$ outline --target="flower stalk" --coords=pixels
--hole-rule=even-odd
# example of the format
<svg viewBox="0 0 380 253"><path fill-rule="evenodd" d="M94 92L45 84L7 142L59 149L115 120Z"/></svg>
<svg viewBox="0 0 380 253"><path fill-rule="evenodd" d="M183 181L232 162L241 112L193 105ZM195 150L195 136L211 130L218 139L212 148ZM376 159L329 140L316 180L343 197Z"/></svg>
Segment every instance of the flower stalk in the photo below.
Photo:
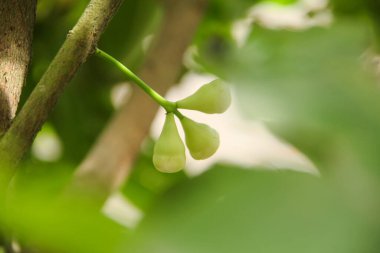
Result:
<svg viewBox="0 0 380 253"><path fill-rule="evenodd" d="M137 85L154 100L161 106L165 109L167 113L173 113L180 119L184 117L177 109L177 104L174 102L169 101L162 96L158 93L135 74L128 68L123 64L112 56L102 50L98 48L96 48L96 55L101 58L111 63L123 73L132 81Z"/></svg>

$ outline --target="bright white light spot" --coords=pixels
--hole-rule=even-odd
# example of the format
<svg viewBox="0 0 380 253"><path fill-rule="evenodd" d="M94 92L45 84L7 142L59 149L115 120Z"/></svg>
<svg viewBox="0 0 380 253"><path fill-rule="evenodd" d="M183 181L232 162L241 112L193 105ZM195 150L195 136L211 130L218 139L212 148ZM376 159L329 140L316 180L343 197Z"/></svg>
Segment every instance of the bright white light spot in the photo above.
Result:
<svg viewBox="0 0 380 253"><path fill-rule="evenodd" d="M231 107L223 114L219 115L210 115L194 111L186 110L182 110L183 114L199 122L205 123L216 129L220 133L221 143L219 149L211 158L199 161L192 159L187 151L187 161L186 172L191 176L195 176L205 171L212 165L219 162L235 164L241 167L249 169L260 166L269 169L290 169L318 175L318 171L307 157L290 145L281 141L268 131L262 123L245 118L239 113L239 109L237 103L238 100L233 91ZM206 75L201 75L191 72L184 76L179 85L171 89L166 96L169 100L174 101L185 97L191 94L199 87L215 78L214 76ZM164 110L160 110L157 115L152 125L151 133L154 138L157 139L162 129L165 117ZM177 121L180 134L183 139L184 135L179 123Z"/></svg>
<svg viewBox="0 0 380 253"><path fill-rule="evenodd" d="M193 58L198 55L198 48L194 45L192 45L186 50L183 58L183 62L184 66L185 66L190 69L199 69L203 68L197 63L197 61Z"/></svg>
<svg viewBox="0 0 380 253"><path fill-rule="evenodd" d="M316 26L326 26L332 23L333 16L328 7L328 0L301 0L293 4L283 5L272 2L262 2L251 7L244 18L238 20L233 24L231 32L234 39L239 47L244 45L255 23L270 29L284 29L301 30ZM308 14L313 12L312 17Z"/></svg>
<svg viewBox="0 0 380 253"><path fill-rule="evenodd" d="M13 240L11 244L11 245L13 252L19 253L17 252L22 252L21 247L19 243L17 241ZM2 252L0 248L0 253Z"/></svg>
<svg viewBox="0 0 380 253"><path fill-rule="evenodd" d="M147 51L149 48L153 40L154 36L152 33L151 35L147 35L147 36L143 38L142 43L142 48L144 52L148 52Z"/></svg>
<svg viewBox="0 0 380 253"><path fill-rule="evenodd" d="M130 83L124 82L114 86L111 90L110 96L112 105L115 109L119 109L120 107L126 103L131 94L131 88L129 84Z"/></svg>
<svg viewBox="0 0 380 253"><path fill-rule="evenodd" d="M321 10L325 9L328 5L328 0L302 0L301 3L301 5L303 5L305 9L315 11Z"/></svg>
<svg viewBox="0 0 380 253"><path fill-rule="evenodd" d="M323 0L303 0L291 5L283 5L267 2L256 5L250 10L248 16L266 27L274 29L306 29L315 26L325 26L332 22L332 14L327 8L327 1ZM307 14L314 11L315 15L311 16Z"/></svg>
<svg viewBox="0 0 380 253"><path fill-rule="evenodd" d="M130 228L134 228L143 217L143 212L134 205L120 193L116 193L109 197L102 210L106 215L120 224Z"/></svg>
<svg viewBox="0 0 380 253"><path fill-rule="evenodd" d="M50 125L46 124L37 136L32 146L32 154L38 159L44 161L50 162L58 160L62 155L62 145L57 134L56 134L54 130Z"/></svg>
<svg viewBox="0 0 380 253"><path fill-rule="evenodd" d="M240 47L244 46L244 45L251 31L252 25L252 19L250 18L244 18L246 19L241 19L234 22L232 26L232 35L236 42L239 48Z"/></svg>

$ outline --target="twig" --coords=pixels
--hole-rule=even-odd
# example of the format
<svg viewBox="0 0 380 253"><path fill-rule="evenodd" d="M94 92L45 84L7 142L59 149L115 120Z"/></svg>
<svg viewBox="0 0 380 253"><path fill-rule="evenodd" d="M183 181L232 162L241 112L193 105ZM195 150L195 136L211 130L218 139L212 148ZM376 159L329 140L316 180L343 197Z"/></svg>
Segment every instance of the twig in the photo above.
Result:
<svg viewBox="0 0 380 253"><path fill-rule="evenodd" d="M111 63L121 71L131 80L137 85L148 95L161 106L169 113L171 112L178 116L177 117L181 118L185 117L177 110L177 106L176 103L167 100L158 93L151 87L136 75L129 69L119 61L110 55L103 51L97 48L96 51L96 55L97 55L101 58Z"/></svg>

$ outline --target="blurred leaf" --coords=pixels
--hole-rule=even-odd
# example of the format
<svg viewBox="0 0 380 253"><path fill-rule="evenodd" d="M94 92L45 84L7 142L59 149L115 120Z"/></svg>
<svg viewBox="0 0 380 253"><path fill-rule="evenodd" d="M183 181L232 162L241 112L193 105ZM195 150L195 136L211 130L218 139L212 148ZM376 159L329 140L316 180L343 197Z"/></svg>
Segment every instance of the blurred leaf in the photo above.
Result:
<svg viewBox="0 0 380 253"><path fill-rule="evenodd" d="M19 241L28 248L34 248L38 250L37 252L70 252L87 253L122 252L124 242L131 232L115 223L106 217L95 208L88 201L77 199L73 199L69 196L62 193L64 185L63 179L68 179L67 174L58 173L58 168L54 168L54 175L43 173L38 178L35 173L41 170L31 167L30 170L33 170L34 174L26 173L18 176L11 187L12 191L8 194L7 209L0 208L0 226L12 228L12 233L14 233Z"/></svg>
<svg viewBox="0 0 380 253"><path fill-rule="evenodd" d="M138 1L128 0L123 3L116 16L111 21L105 32L102 36L100 43L100 47L109 52L118 59L126 59L125 63L129 67L135 71L143 59L144 53L142 49L143 39L147 36L157 31L162 19L162 6L156 0L142 0Z"/></svg>
<svg viewBox="0 0 380 253"><path fill-rule="evenodd" d="M250 8L261 0L240 0L236 1L220 0L212 0L209 4L208 10L201 24L200 25L195 38L195 45L198 47L199 51L207 57L217 61L224 61L229 56L230 52L235 45L235 43L232 37L231 30L233 23L239 19L245 17L245 16Z"/></svg>
<svg viewBox="0 0 380 253"><path fill-rule="evenodd" d="M245 114L257 119L261 119L265 121L282 136L294 143L313 158L318 164L334 156L333 149L343 141L351 152L355 153L364 162L376 169L380 162L376 151L379 146L380 108L379 91L377 87L377 81L371 71L365 69L365 63L371 57L363 54L370 44L370 27L365 20L357 19L337 19L331 27L322 29L318 27L303 31L268 30L258 27L254 29L245 47L241 49L236 49L229 59L221 63L203 58L198 59L210 70L218 75L223 76L232 83L238 86L239 103Z"/></svg>
<svg viewBox="0 0 380 253"><path fill-rule="evenodd" d="M210 253L215 252L284 252L333 253L378 252L379 220L377 215L370 217L358 212L355 205L347 201L345 193L340 191L327 181L307 175L289 172L259 172L239 170L232 168L217 167L201 176L173 189L149 212L129 244L131 252L163 252L167 253L174 252L206 252ZM372 210L372 214L376 214L376 210Z"/></svg>
<svg viewBox="0 0 380 253"><path fill-rule="evenodd" d="M360 0L362 1L354 0L330 0L330 4L331 4L335 12L339 14L346 14L353 15L362 14L366 12L378 13L377 8L375 7L379 7L380 3L378 0Z"/></svg>
<svg viewBox="0 0 380 253"><path fill-rule="evenodd" d="M160 173L154 166L152 160L154 142L151 140L146 140L144 151L140 155L135 163L134 167L131 174L122 189L124 195L141 209L144 210L149 210L159 197L174 186L183 182L187 177L183 171L178 173Z"/></svg>
<svg viewBox="0 0 380 253"><path fill-rule="evenodd" d="M371 112L361 117L371 116L379 102L375 98L372 92L376 91L373 76L368 72L364 71L360 58L369 43L367 26L353 20L347 20L340 22L336 22L332 28L314 28L304 32L272 31L259 28L255 29L246 48L238 52L234 61L234 65L229 65L230 78L234 78L248 86L244 88L252 92L248 93L258 100L250 98L255 104L251 104L250 108L258 108L253 110L263 115L263 117L275 120L279 119L297 123L301 120L312 123L333 125L337 127L348 127L334 124L341 121L353 122L352 113L357 114L365 108ZM271 96L271 100L262 100L266 96Z"/></svg>
<svg viewBox="0 0 380 253"><path fill-rule="evenodd" d="M335 13L339 15L356 16L369 16L373 23L376 34L377 40L375 43L377 52L380 52L380 15L379 11L380 5L380 1L376 0L363 0L359 1L355 0L331 0L330 3Z"/></svg>

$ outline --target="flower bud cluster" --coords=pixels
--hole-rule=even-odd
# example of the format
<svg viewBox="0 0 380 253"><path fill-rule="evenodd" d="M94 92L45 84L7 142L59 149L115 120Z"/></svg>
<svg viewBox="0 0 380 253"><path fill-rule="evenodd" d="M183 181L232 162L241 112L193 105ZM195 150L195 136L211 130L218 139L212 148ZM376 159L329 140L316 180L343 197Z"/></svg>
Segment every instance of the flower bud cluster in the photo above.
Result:
<svg viewBox="0 0 380 253"><path fill-rule="evenodd" d="M184 168L186 163L185 146L178 132L174 117L175 113L169 112L166 117L162 132L154 147L153 162L154 166L161 172L170 173L178 172ZM231 101L231 97L228 85L218 79L204 85L193 94L183 99L176 102L177 108L182 109L196 110L202 112L210 114L218 113L222 113L226 111L230 105ZM189 150L191 155L194 159L201 160L206 159L213 155L217 150L220 144L219 135L216 130L205 124L196 122L184 116L179 118L185 134L185 139L186 145Z"/></svg>

